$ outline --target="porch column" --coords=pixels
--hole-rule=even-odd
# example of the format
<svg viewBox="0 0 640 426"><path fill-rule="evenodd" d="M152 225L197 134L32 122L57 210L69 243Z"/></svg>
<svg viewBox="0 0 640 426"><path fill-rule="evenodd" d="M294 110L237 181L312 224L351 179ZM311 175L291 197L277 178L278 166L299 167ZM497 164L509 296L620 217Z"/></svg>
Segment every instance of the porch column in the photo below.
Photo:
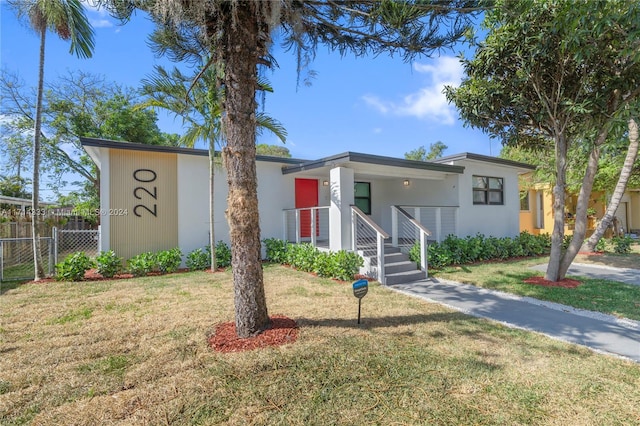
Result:
<svg viewBox="0 0 640 426"><path fill-rule="evenodd" d="M331 201L330 205L329 214L330 250L334 251L350 249L351 245L351 210L350 206L354 203L354 170L342 167L337 167L330 170L330 197Z"/></svg>

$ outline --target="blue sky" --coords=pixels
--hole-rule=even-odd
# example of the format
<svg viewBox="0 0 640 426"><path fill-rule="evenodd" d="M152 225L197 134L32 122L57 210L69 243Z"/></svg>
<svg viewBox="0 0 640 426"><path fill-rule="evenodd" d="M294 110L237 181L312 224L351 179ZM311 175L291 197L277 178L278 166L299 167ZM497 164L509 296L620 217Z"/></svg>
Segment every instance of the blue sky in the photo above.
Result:
<svg viewBox="0 0 640 426"><path fill-rule="evenodd" d="M444 84L458 85L463 75L457 56L464 47L430 58L419 58L411 63L386 56L359 58L343 57L321 46L310 68L317 74L310 86L297 85L296 56L275 45L273 51L280 68L265 73L275 92L267 95L264 111L284 124L288 134L287 146L295 158L314 159L347 151L361 152L402 158L407 151L439 141L448 146L445 155L466 152L497 156L501 145L476 129L464 128L454 107L447 104L441 92ZM93 58L81 60L69 54L69 45L52 35L48 36L45 64L45 81L53 81L68 70L81 70L104 75L106 80L137 88L141 80L151 73L154 64L171 65L168 61L154 57L146 42L154 26L140 13L124 26L120 26L105 13L89 9L88 14L95 31L95 49ZM34 33L16 20L14 13L7 8L6 2L2 1L0 62L4 68L17 73L29 85L35 87L37 82L38 38ZM159 125L163 131L181 133L181 123L161 113ZM274 137L265 133L257 142L273 144L281 143Z"/></svg>

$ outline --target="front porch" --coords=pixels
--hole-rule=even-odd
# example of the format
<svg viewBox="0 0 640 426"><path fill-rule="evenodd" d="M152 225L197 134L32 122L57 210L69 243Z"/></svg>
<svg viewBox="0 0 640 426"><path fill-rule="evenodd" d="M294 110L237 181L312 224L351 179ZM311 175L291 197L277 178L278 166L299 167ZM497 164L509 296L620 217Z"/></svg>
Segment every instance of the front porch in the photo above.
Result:
<svg viewBox="0 0 640 426"><path fill-rule="evenodd" d="M309 243L321 250L345 250L358 252L366 262L360 272L385 284L413 281L427 277L427 248L429 242L440 242L448 235L457 235L457 207L411 206L390 205L391 226L389 233L356 206L350 205L348 240L342 239L342 233L332 232L331 225L330 206L289 209L283 210L283 239L293 243ZM415 245L420 255L420 262L418 266L409 260L409 253Z"/></svg>
<svg viewBox="0 0 640 426"><path fill-rule="evenodd" d="M404 160L354 153L347 153L317 161L283 168L283 174L295 174L295 207L283 210L283 239L297 243L308 242L321 249L334 251L345 250L359 252L365 259L365 266L361 273L375 278L384 284L394 279L390 273L405 273L403 279L411 279L410 270L417 271L417 264L410 265L408 254L412 247L417 244L422 252L420 264L423 278L427 270L426 254L427 240L440 241L450 234L457 234L458 225L459 185L458 178L465 168L459 166ZM398 253L391 257L391 251Z"/></svg>

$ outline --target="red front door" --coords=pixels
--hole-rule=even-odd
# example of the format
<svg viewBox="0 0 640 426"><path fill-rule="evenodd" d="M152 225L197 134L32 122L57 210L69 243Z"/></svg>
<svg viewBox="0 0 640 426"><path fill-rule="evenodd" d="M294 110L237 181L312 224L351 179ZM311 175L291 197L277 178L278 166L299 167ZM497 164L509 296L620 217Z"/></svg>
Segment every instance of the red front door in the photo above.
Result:
<svg viewBox="0 0 640 426"><path fill-rule="evenodd" d="M295 208L314 207L318 206L318 179L296 179L295 181ZM300 212L300 219L301 237L311 237L311 210L305 210ZM319 219L316 214L316 236L319 235Z"/></svg>

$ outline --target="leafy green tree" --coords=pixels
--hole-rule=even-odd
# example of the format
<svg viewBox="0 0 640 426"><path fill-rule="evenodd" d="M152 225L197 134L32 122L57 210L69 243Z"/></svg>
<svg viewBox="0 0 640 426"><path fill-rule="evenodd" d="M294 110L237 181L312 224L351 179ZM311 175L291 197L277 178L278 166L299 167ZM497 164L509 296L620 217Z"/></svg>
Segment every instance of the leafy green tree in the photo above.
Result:
<svg viewBox="0 0 640 426"><path fill-rule="evenodd" d="M139 110L134 107L141 100L134 90L104 81L104 77L84 72L69 72L46 86L42 109L41 139L41 170L47 173L53 188L60 198L59 203L77 202L85 206L81 211L91 211L99 207L99 170L82 148L79 137L92 137L159 145L177 145L179 136L161 132L157 125L157 114L149 110ZM32 143L24 134L34 126L35 102L30 89L14 74L4 69L1 74L0 85L2 100L0 111L8 120L2 125L6 143L2 147L7 169L13 170L17 167L16 160L21 152L30 152ZM78 180L74 184L81 187L68 196L62 196L60 189L67 184L64 180L71 171ZM86 219L96 219L90 214Z"/></svg>
<svg viewBox="0 0 640 426"><path fill-rule="evenodd" d="M39 212L39 206L40 172L42 106L44 82L45 46L47 31L52 31L64 40L70 40L70 52L82 58L90 58L94 47L93 38L93 31L85 14L80 0L10 0L9 3L16 12L19 18L28 18L30 26L40 37L39 63L37 96L34 123L32 198L32 212ZM40 246L39 221L39 215L33 214L32 219L35 281L39 281L44 275Z"/></svg>
<svg viewBox="0 0 640 426"><path fill-rule="evenodd" d="M428 153L423 145L418 148L404 154L405 159L417 161L428 161L440 158L442 157L445 150L449 147L440 141L430 145L429 153Z"/></svg>
<svg viewBox="0 0 640 426"><path fill-rule="evenodd" d="M455 103L466 122L502 139L503 144L527 147L532 150L554 146L554 226L550 259L545 278L552 281L562 279L579 250L586 234L587 209L601 151L609 139L609 132L624 116L640 93L637 40L640 35L640 5L623 1L578 3L570 1L542 2L531 0L513 2L504 0L488 12L484 23L488 30L487 38L479 46L474 59L465 61L466 79L459 88L447 88L447 98ZM563 250L565 197L569 152L585 153L586 160L578 197L574 235L567 249Z"/></svg>
<svg viewBox="0 0 640 426"><path fill-rule="evenodd" d="M278 145L260 144L256 144L256 154L261 155L273 156L287 158L291 158L292 156L288 148Z"/></svg>
<svg viewBox="0 0 640 426"><path fill-rule="evenodd" d="M25 199L30 198L32 194L28 192L27 187L29 181L19 176L15 175L13 176L0 176L0 195L12 197Z"/></svg>
<svg viewBox="0 0 640 426"><path fill-rule="evenodd" d="M232 247L232 266L234 286L236 331L241 338L255 335L269 326L260 255L261 250L258 207L255 156L256 152L256 115L259 65L269 65L268 51L274 32L278 31L285 45L295 52L301 69L312 59L320 43L343 54L351 53L358 56L383 53L398 54L408 60L419 54L425 54L444 47L457 40L467 31L466 13L476 10L477 2L464 0L428 2L363 1L339 2L285 0L274 2L238 1L178 2L167 0L148 2L102 0L124 19L136 6L145 8L153 15L172 25L179 31L185 22L194 23L207 43L212 59L221 72L216 74L218 85L225 90L222 121L227 143L222 152L229 179L228 218Z"/></svg>

